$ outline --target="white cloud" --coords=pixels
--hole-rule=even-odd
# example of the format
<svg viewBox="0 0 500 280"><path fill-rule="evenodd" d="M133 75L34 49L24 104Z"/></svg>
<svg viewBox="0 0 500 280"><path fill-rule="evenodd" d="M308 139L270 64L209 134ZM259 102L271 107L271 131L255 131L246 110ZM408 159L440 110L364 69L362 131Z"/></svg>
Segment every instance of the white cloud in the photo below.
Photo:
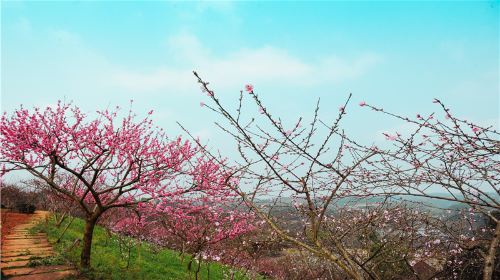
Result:
<svg viewBox="0 0 500 280"><path fill-rule="evenodd" d="M31 33L32 29L32 25L30 20L24 17L20 17L16 23L14 23L14 29L19 33L27 34Z"/></svg>
<svg viewBox="0 0 500 280"><path fill-rule="evenodd" d="M81 39L78 35L69 31L62 29L54 29L56 30L52 30L48 33L59 43L65 45L78 45L82 44Z"/></svg>
<svg viewBox="0 0 500 280"><path fill-rule="evenodd" d="M212 56L209 50L203 47L201 43L198 38L186 32L182 32L175 36L168 37L166 46L168 50L169 55L174 58L178 62L182 62L197 63L204 62Z"/></svg>
<svg viewBox="0 0 500 280"><path fill-rule="evenodd" d="M359 77L371 69L382 60L380 55L372 53L365 53L353 58L346 59L334 54L312 61L306 61L290 54L286 50L272 46L266 46L254 49L241 49L220 57L213 55L194 35L183 33L168 39L169 55L176 58L177 66L165 65L152 72L122 71L115 73L113 79L120 87L134 91L147 91L168 90L181 91L197 89L191 71L195 70L219 89L237 90L246 82L257 84L280 83L295 86L315 85L325 83L338 83Z"/></svg>
<svg viewBox="0 0 500 280"><path fill-rule="evenodd" d="M312 61L290 54L287 50L274 46L263 46L259 48L242 48L223 55L217 55L195 36L186 32L168 38L165 58L171 58L168 63L160 64L146 70L136 70L121 62L109 60L104 54L86 44L85 39L69 30L53 29L46 32L47 37L31 55L37 63L23 58L23 53L11 50L12 55L5 62L9 70L5 93L10 94L14 92L27 94L40 90L57 93L73 100L100 98L104 94L117 93L132 98L145 94L192 95L199 95L199 86L191 71L197 70L203 78L211 82L215 90L220 94L226 91L234 92L240 89L246 83L252 83L258 87L265 85L278 85L284 87L307 86L342 82L362 76L382 60L378 54L367 53L351 58L345 58L332 54ZM30 84L21 79L27 75L29 69ZM56 76L58 82L53 82Z"/></svg>
<svg viewBox="0 0 500 280"><path fill-rule="evenodd" d="M382 56L372 53L365 53L355 58L350 60L341 58L337 56L333 56L327 57L322 65L317 70L325 74L322 78L324 82L326 80L331 80L337 82L349 79L353 79L361 76L371 69L382 60Z"/></svg>
<svg viewBox="0 0 500 280"><path fill-rule="evenodd" d="M204 128L202 129L201 129L192 133L193 137L197 138L199 139L201 143L206 143L211 139L213 135L211 131L211 130Z"/></svg>
<svg viewBox="0 0 500 280"><path fill-rule="evenodd" d="M465 50L464 43L460 41L446 40L444 40L438 44L439 49L447 56L452 59L456 61L462 61L465 57Z"/></svg>
<svg viewBox="0 0 500 280"><path fill-rule="evenodd" d="M180 91L185 92L186 90L195 89L195 80L188 70L183 72L167 68L162 68L148 73L144 73L129 71L118 70L113 73L112 81L115 85L134 92L148 92L166 89L173 91L171 92Z"/></svg>

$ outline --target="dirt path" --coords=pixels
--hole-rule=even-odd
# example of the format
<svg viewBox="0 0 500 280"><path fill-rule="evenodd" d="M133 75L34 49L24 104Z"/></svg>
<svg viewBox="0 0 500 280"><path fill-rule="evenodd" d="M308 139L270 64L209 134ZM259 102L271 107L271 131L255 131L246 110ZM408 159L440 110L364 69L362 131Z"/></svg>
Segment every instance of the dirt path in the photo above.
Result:
<svg viewBox="0 0 500 280"><path fill-rule="evenodd" d="M31 215L27 214L13 212L9 209L1 209L1 232L2 236L1 240L3 244L3 242L6 236L10 234L14 227L19 224L24 223L28 220L30 219Z"/></svg>
<svg viewBox="0 0 500 280"><path fill-rule="evenodd" d="M6 236L2 236L1 253L1 262L0 267L2 275L12 280L55 280L62 279L71 275L76 275L77 271L72 266L66 265L38 265L32 266L37 262L41 264L50 257L54 255L53 247L49 244L46 234L41 233L30 236L29 229L48 216L48 212L42 211L36 211L30 218L15 226Z"/></svg>

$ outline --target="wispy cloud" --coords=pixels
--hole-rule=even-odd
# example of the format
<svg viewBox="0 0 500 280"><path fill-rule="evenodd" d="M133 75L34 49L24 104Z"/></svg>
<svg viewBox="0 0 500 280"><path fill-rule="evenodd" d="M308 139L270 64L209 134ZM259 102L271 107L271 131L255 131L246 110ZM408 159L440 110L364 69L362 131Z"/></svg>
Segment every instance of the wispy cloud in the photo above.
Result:
<svg viewBox="0 0 500 280"><path fill-rule="evenodd" d="M45 34L45 39L39 52L44 54L37 63L21 70L40 80L51 80L53 76L61 78L57 83L45 84L45 91L62 93L72 99L78 99L81 94L98 96L102 94L124 93L132 97L144 94L163 94L174 95L199 94L199 88L192 74L194 69L213 84L218 93L238 91L245 83L252 83L258 86L267 86L283 85L291 87L339 83L357 78L365 74L382 61L381 55L367 52L355 56L345 57L332 53L311 60L292 54L286 49L278 46L266 45L256 48L242 48L221 53L208 48L198 37L188 32L182 32L167 38L164 55L157 61L168 61L148 66L146 70L138 70L124 63L110 60L105 54L94 48L79 34L67 29L48 29ZM33 87L26 88L25 83L21 81L14 83L21 76L11 69L10 74L14 75L14 79L9 79L8 88L12 92L31 91ZM17 24L29 30L32 26L27 19L21 19ZM52 71L46 71L47 64Z"/></svg>
<svg viewBox="0 0 500 280"><path fill-rule="evenodd" d="M382 56L374 53L363 53L355 57L345 58L335 54L330 54L312 61L307 61L299 57L291 55L286 49L273 46L267 46L252 49L246 48L228 53L223 56L215 56L211 50L206 48L194 35L184 33L170 38L168 42L169 54L183 62L175 67L167 65L160 66L157 70L149 72L129 71L125 70L117 72L113 79L119 86L129 90L155 91L165 89L171 89L183 91L194 88L191 70L197 70L216 85L218 89L234 89L247 82L258 84L278 83L301 86L314 85L328 83L338 83L362 76L382 61Z"/></svg>
<svg viewBox="0 0 500 280"><path fill-rule="evenodd" d="M30 20L24 17L20 17L14 24L13 27L16 32L17 33L21 33L26 34L31 32L32 30L32 25Z"/></svg>

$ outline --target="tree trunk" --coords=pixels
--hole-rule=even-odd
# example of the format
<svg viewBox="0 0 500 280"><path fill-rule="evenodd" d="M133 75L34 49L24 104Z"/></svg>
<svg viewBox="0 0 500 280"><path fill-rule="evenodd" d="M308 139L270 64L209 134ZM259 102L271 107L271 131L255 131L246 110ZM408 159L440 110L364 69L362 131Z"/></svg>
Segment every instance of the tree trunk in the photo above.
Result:
<svg viewBox="0 0 500 280"><path fill-rule="evenodd" d="M64 212L58 220L56 217L56 227L59 228L65 219L67 212Z"/></svg>
<svg viewBox="0 0 500 280"><path fill-rule="evenodd" d="M210 280L210 264L211 263L207 262L207 280Z"/></svg>
<svg viewBox="0 0 500 280"><path fill-rule="evenodd" d="M483 270L483 280L491 280L493 276L495 260L496 256L496 251L499 245L500 237L500 222L497 222L494 234L492 240L490 244L488 253L486 257L485 258L485 264Z"/></svg>
<svg viewBox="0 0 500 280"><path fill-rule="evenodd" d="M195 275L195 280L198 280L199 278L199 271L200 273L202 259L201 256L199 258L197 267Z"/></svg>
<svg viewBox="0 0 500 280"><path fill-rule="evenodd" d="M98 217L96 217L92 216L92 217L86 219L83 238L83 245L81 255L81 259L80 264L82 268L90 268L90 264L91 250L92 245L93 231L97 221Z"/></svg>
<svg viewBox="0 0 500 280"><path fill-rule="evenodd" d="M59 243L62 238L67 230L69 228L73 221L75 217L73 216L69 222L65 227L63 231L59 237L56 241L56 243Z"/></svg>

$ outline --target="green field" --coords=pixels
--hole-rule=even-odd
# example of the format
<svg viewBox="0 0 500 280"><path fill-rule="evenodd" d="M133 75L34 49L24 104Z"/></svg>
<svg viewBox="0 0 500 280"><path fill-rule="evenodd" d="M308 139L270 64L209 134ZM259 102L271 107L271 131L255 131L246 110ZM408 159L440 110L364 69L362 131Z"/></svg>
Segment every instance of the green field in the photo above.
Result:
<svg viewBox="0 0 500 280"><path fill-rule="evenodd" d="M116 236L110 237L102 227L96 226L93 239L91 263L92 271L82 271L83 278L94 279L174 279L195 279L195 272L188 269L189 255L185 255L183 261L178 252L167 249L156 249L148 243L140 243L135 240ZM60 227L55 227L55 219L51 218L48 222L39 224L33 231L47 232L50 241L63 259L78 265L82 246L72 246L76 239L81 239L84 225L83 220L76 218L67 230L59 243L54 243L61 234L70 219L66 220ZM218 263L213 262L208 264L202 263L198 279L230 279L232 268ZM122 245L121 251L119 239L138 244L132 247L128 258L128 250ZM235 279L253 279L255 278L245 274L240 270L235 273ZM197 267L194 263L193 270Z"/></svg>

